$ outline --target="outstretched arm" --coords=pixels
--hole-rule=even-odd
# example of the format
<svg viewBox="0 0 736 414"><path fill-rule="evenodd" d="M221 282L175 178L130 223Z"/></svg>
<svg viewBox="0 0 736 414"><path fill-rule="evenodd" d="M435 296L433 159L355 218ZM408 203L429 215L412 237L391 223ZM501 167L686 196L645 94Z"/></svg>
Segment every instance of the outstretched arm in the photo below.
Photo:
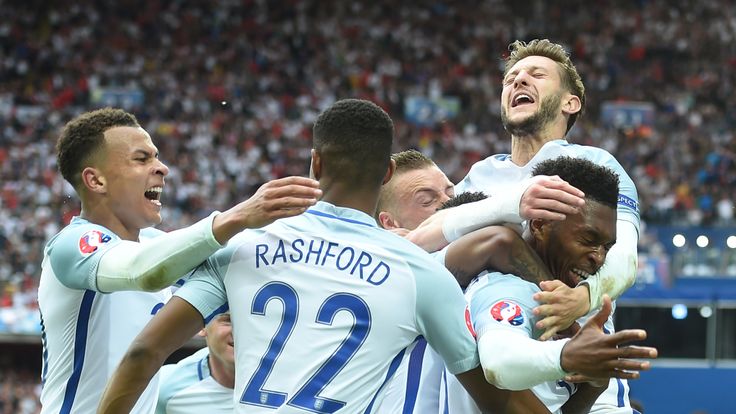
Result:
<svg viewBox="0 0 736 414"><path fill-rule="evenodd" d="M564 220L566 214L573 214L584 204L583 193L558 177L536 176L522 183L510 193L440 211L431 216L416 229L408 233L407 238L427 251L432 252L443 248L449 243L473 231L489 225L508 223L519 223L525 219L539 218L553 220Z"/></svg>
<svg viewBox="0 0 736 414"><path fill-rule="evenodd" d="M535 340L507 329L496 329L485 332L478 340L478 348L482 366L487 380L500 388L516 390L526 389L545 381L557 380L565 376L566 381L577 382L603 379L612 377L634 379L639 378L639 371L649 369L649 362L636 361L640 358L656 358L657 350L649 347L622 346L628 342L646 339L646 332L642 330L625 330L608 335L603 333L603 326L611 312L611 300L605 295L602 310L589 319L571 340L550 341L544 342Z"/></svg>
<svg viewBox="0 0 736 414"><path fill-rule="evenodd" d="M447 250L445 258L445 265L453 274L463 288L467 286L474 277L484 270L493 270L508 274L517 275L530 282L537 284L542 281L552 279L550 272L538 256L529 246L516 231L503 226L489 226L470 233L451 243Z"/></svg>
<svg viewBox="0 0 736 414"><path fill-rule="evenodd" d="M172 284L224 245L234 235L246 228L257 228L269 224L275 220L300 214L316 202L321 193L317 181L302 177L288 177L269 182L260 187L252 197L222 213L216 213L189 227L171 232L142 243L122 241L111 247L103 253L98 266L94 285L102 292L130 290L157 291Z"/></svg>
<svg viewBox="0 0 736 414"><path fill-rule="evenodd" d="M186 301L175 296L163 307L134 340L108 383L98 408L98 413L129 413L152 378L172 352L181 347L203 327L203 320L199 312Z"/></svg>

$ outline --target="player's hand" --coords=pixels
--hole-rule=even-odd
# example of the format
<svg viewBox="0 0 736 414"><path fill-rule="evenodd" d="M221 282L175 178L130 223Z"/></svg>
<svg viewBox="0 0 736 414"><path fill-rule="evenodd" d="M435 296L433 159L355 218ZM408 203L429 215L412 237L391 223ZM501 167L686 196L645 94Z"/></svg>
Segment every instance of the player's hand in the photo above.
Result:
<svg viewBox="0 0 736 414"><path fill-rule="evenodd" d="M533 299L542 304L534 308L533 312L535 316L544 318L536 322L536 328L545 330L539 339L542 340L547 340L555 336L556 333L569 327L579 318L583 316L589 311L590 305L589 294L587 286L582 285L575 288L571 288L559 280L541 281L540 287L543 291L534 294Z"/></svg>
<svg viewBox="0 0 736 414"><path fill-rule="evenodd" d="M536 176L531 179L531 183L527 189L523 194L520 201L519 210L520 216L525 219L564 220L567 214L575 214L585 204L584 193L571 185L557 176Z"/></svg>
<svg viewBox="0 0 736 414"><path fill-rule="evenodd" d="M269 224L278 219L299 215L315 204L322 195L318 181L308 178L296 176L292 176L270 181L264 184L247 200L216 216L213 222L213 232L216 238L221 244L237 233L246 228L258 228Z"/></svg>
<svg viewBox="0 0 736 414"><path fill-rule="evenodd" d="M610 298L604 294L602 307L599 312L588 320L581 329L563 348L560 359L562 369L572 374L565 377L565 381L572 382L603 380L612 377L630 379L637 379L640 371L649 369L651 364L647 361L638 361L637 358L657 358L657 349L650 347L628 346L621 346L628 342L646 339L646 331L638 329L625 330L608 335L603 332L603 327L611 312L612 307Z"/></svg>

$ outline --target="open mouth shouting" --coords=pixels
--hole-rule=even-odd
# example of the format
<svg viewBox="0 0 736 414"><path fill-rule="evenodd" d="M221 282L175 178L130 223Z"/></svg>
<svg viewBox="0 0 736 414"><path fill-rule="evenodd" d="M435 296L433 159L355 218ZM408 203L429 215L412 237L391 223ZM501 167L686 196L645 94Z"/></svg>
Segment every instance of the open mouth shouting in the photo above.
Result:
<svg viewBox="0 0 736 414"><path fill-rule="evenodd" d="M162 205L160 201L161 195L163 190L163 186L155 186L148 189L144 192L144 197L149 200L155 205L160 207Z"/></svg>

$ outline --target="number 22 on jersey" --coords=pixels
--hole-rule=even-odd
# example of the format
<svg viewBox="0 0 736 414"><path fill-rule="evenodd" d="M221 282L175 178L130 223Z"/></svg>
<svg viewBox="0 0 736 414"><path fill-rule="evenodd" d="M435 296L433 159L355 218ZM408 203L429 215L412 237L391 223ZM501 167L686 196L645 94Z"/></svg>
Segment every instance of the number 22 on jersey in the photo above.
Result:
<svg viewBox="0 0 736 414"><path fill-rule="evenodd" d="M298 319L300 310L298 293L289 285L282 282L272 282L263 286L255 295L251 309L251 314L266 317L266 307L271 300L281 301L283 309L280 322L255 372L248 382L240 399L240 403L275 409L285 404L311 412L324 413L333 413L344 406L345 402L322 397L318 395L347 364L364 342L371 329L371 313L366 303L358 296L348 293L337 293L330 296L321 304L316 314L315 323L327 325L332 325L335 315L342 310L352 314L354 322L347 336L332 354L309 379L290 399L288 393L264 389L264 385L291 335Z"/></svg>

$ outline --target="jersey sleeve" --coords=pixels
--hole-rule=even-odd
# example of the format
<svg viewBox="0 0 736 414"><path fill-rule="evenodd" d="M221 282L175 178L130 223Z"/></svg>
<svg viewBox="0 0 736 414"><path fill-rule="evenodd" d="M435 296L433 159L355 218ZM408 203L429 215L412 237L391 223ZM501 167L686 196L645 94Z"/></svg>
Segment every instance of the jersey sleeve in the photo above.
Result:
<svg viewBox="0 0 736 414"><path fill-rule="evenodd" d="M203 317L205 325L216 315L225 311L228 309L227 297L224 282L224 277L230 262L235 247L233 242L225 248L220 250L214 254L206 261L198 266L180 289L176 290L175 295L185 300L198 310Z"/></svg>
<svg viewBox="0 0 736 414"><path fill-rule="evenodd" d="M82 290L86 289L99 291L96 284L96 273L101 258L105 252L120 242L119 237L105 227L93 224L86 224L67 228L50 241L47 247L47 254L49 258L51 267L59 282L68 288Z"/></svg>
<svg viewBox="0 0 736 414"><path fill-rule="evenodd" d="M619 177L619 192L617 206L617 219L627 221L635 225L638 234L640 231L640 217L638 193L634 182L621 165L610 153L602 152L606 155L603 160L603 165L614 171Z"/></svg>
<svg viewBox="0 0 736 414"><path fill-rule="evenodd" d="M532 311L536 303L532 299L533 294L539 290L535 285L522 280L515 276L492 273L484 276L487 280L476 283L470 292L470 311L472 324L479 338L489 331L501 329L510 330L528 337L533 338L537 337L534 325L535 320Z"/></svg>
<svg viewBox="0 0 736 414"><path fill-rule="evenodd" d="M421 333L432 347L441 356L450 372L456 374L468 371L480 365L475 340L469 324L466 320L466 303L457 282L447 270L437 264L434 268L423 271L415 277L416 294L416 312L417 324Z"/></svg>

